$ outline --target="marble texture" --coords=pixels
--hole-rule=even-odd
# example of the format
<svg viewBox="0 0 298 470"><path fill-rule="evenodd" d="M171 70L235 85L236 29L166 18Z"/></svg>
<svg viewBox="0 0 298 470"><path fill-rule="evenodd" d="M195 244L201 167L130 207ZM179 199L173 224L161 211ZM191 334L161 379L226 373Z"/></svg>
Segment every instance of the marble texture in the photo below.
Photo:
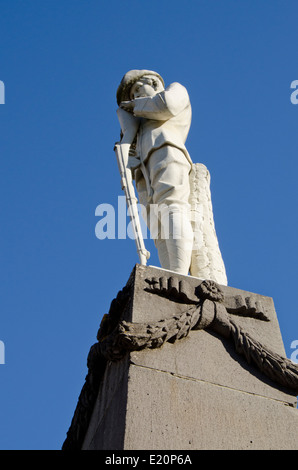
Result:
<svg viewBox="0 0 298 470"><path fill-rule="evenodd" d="M176 81L165 87L163 78L156 72L148 70L130 70L123 78L117 90L117 101L119 106L117 113L121 128L121 144L129 153L127 168L131 171L137 187L139 201L145 208L145 220L151 233L155 233L154 238L162 268L184 275L190 274L201 279L209 279L227 286L227 278L224 265L218 243L214 224L210 191L210 174L204 165L193 163L185 145L191 123L192 110L189 96L185 87ZM157 220L153 221L152 213L157 212Z"/></svg>

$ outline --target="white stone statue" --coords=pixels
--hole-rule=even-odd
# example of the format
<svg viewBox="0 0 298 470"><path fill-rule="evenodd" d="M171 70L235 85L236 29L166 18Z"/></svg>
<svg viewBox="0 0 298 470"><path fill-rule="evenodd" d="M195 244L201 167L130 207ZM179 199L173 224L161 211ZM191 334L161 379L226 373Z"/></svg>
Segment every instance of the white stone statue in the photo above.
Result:
<svg viewBox="0 0 298 470"><path fill-rule="evenodd" d="M193 164L185 145L191 122L191 106L188 93L184 86L175 82L165 88L163 79L157 72L145 70L132 70L125 74L117 90L117 102L119 106L117 113L121 127L122 135L120 145L130 151L127 166L131 171L136 183L139 201L146 209L145 219L149 229L154 238L162 268L185 275L190 275L203 279L210 279L223 285L227 284L225 268L219 248L214 225L210 191L210 174L203 164Z"/></svg>

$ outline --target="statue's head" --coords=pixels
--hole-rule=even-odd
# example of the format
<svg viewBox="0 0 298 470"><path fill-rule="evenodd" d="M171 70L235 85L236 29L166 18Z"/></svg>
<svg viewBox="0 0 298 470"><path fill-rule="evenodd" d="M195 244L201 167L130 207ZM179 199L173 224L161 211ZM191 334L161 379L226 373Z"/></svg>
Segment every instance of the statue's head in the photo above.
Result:
<svg viewBox="0 0 298 470"><path fill-rule="evenodd" d="M119 106L122 101L128 101L134 98L144 96L152 96L164 89L164 82L161 76L157 73L153 71L145 70L132 70L127 72L122 79L117 91L117 102Z"/></svg>

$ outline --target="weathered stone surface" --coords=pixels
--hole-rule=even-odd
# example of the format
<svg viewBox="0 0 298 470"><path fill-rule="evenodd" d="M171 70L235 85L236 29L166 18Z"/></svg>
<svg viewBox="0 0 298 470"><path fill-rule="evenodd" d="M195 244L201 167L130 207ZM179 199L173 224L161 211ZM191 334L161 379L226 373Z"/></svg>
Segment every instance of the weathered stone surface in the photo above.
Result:
<svg viewBox="0 0 298 470"><path fill-rule="evenodd" d="M186 339L176 342L174 345L167 343L161 348L150 351L140 351L131 353L130 357L131 361L134 365L154 369L194 380L204 381L212 384L281 401L292 406L296 406L296 396L281 388L268 379L252 365L248 365L245 360L235 352L230 342L219 337L215 334L203 330L199 331L191 331Z"/></svg>
<svg viewBox="0 0 298 470"><path fill-rule="evenodd" d="M124 444L125 432L127 416L126 411L127 396L129 376L129 356L120 361L108 364L103 382L101 383L98 396L91 419L84 443L83 448L90 450L103 449L107 450L114 449L124 449Z"/></svg>
<svg viewBox="0 0 298 470"><path fill-rule="evenodd" d="M277 384L238 354L230 341L212 330L189 331L188 336L172 344L167 342L160 348L135 351L126 354L120 361L108 362L82 448L87 449L139 450L216 449L298 449L296 434L298 422L295 392ZM187 307L185 292L189 298L195 297L199 279L182 276L171 280L174 300L156 294L159 289L147 289L148 279L167 277L172 273L153 267L136 266L129 281L133 292L121 318L134 323L149 324L182 312ZM272 299L229 287L221 286L225 295L226 308L230 308L231 315L245 330L272 350L284 355L284 348ZM243 303L241 299L250 299L246 305L261 305L264 318L247 307L235 316L235 297L240 301L236 305ZM181 292L177 294L183 280L187 281Z"/></svg>
<svg viewBox="0 0 298 470"><path fill-rule="evenodd" d="M230 449L234 450L257 449L268 449L282 450L298 448L296 433L298 421L297 410L276 399L272 399L258 394L244 392L234 388L224 387L213 383L163 371L153 368L130 364L125 358L117 364L111 364L106 373L105 381L100 390L99 395L85 440L83 449L94 450L102 449L109 450L169 450L182 449L187 450Z"/></svg>
<svg viewBox="0 0 298 470"><path fill-rule="evenodd" d="M199 450L214 449L232 449L236 450L255 449L297 449L297 410L286 406L280 402L257 395L241 392L231 388L218 386L204 381L192 380L188 378L142 367L131 366L129 375L127 409L127 416L124 448L128 450L135 449L152 449L156 450L195 449Z"/></svg>

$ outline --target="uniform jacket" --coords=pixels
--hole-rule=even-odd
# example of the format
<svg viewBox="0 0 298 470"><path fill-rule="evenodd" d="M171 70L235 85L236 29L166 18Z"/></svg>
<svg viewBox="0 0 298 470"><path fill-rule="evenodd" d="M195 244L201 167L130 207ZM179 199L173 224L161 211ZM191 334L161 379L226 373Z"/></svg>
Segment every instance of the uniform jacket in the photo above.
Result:
<svg viewBox="0 0 298 470"><path fill-rule="evenodd" d="M170 145L181 149L190 163L191 159L185 146L185 142L190 128L191 120L191 106L188 94L186 88L179 83L175 82L161 92L152 97L141 97L134 100L135 104L133 114L137 117L141 118L137 138L137 154L143 164L148 158L153 151L165 145Z"/></svg>

